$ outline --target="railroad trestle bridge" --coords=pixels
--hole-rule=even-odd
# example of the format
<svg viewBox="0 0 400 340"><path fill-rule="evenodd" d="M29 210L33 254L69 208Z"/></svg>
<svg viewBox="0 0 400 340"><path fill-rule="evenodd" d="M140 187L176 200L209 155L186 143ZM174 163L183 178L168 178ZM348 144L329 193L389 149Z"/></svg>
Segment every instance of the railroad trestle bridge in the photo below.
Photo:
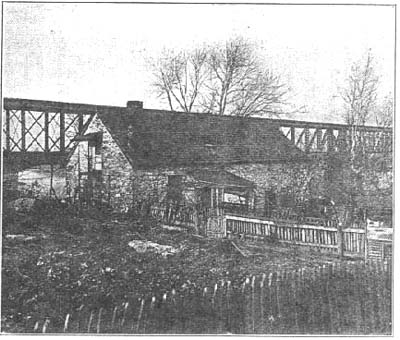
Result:
<svg viewBox="0 0 400 340"><path fill-rule="evenodd" d="M18 170L42 164L62 164L76 144L75 138L83 133L96 113L108 111L121 111L122 107L80 104L35 100L8 98L4 98L3 109L3 156L4 164ZM271 119L271 123L278 124L281 131L294 145L310 155L338 153L343 153L350 148L355 139L362 140L366 151L372 153L390 152L392 147L392 128L372 126L352 126L341 124L322 123L290 120Z"/></svg>

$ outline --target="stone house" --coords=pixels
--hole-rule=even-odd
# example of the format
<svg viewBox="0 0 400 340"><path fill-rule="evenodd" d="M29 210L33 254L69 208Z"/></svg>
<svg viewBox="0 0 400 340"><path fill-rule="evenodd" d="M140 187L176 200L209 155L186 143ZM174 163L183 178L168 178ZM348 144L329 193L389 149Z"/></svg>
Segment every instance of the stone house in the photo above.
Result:
<svg viewBox="0 0 400 340"><path fill-rule="evenodd" d="M84 134L76 138L78 142L68 161L66 181L67 193L71 200L92 200L110 205L114 210L127 211L136 203L144 201L159 202L171 200L187 204L200 204L211 207L216 207L221 204L247 207L260 214L264 214L271 196L276 192L290 192L298 198L323 194L326 172L321 162L310 162L304 153L293 145L279 130L279 125L270 120L259 118L245 118L186 113L149 109L144 109L142 102L132 101L125 107L99 107L97 114L93 117Z"/></svg>

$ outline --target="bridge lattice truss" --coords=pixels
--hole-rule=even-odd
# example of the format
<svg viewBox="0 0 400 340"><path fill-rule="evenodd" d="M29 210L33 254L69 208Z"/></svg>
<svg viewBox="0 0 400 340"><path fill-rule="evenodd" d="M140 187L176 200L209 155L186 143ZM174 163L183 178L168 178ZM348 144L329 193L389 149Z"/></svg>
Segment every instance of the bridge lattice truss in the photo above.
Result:
<svg viewBox="0 0 400 340"><path fill-rule="evenodd" d="M49 156L64 156L71 152L75 143L74 138L83 132L95 113L107 110L122 109L116 107L76 104L33 100L5 98L3 107L4 111L3 128L3 150L6 155L15 155L19 154L36 155L37 162L43 162L42 158L53 159ZM278 123L283 134L297 147L309 154L318 153L343 152L348 149L352 139L362 140L366 152L386 152L391 150L392 144L392 129L386 128L369 126L355 127L350 127L346 125L286 120L273 120L274 124Z"/></svg>
<svg viewBox="0 0 400 340"><path fill-rule="evenodd" d="M341 153L348 152L352 146L362 146L364 152L371 153L387 153L392 151L392 129L373 126L351 126L340 124L319 123L309 122L284 120L280 120L279 123L281 132L296 146L308 154L319 153Z"/></svg>
<svg viewBox="0 0 400 340"><path fill-rule="evenodd" d="M74 138L84 130L94 112L93 109L89 110L82 107L76 107L67 104L28 100L8 99L4 100L3 149L8 152L68 152L74 146Z"/></svg>

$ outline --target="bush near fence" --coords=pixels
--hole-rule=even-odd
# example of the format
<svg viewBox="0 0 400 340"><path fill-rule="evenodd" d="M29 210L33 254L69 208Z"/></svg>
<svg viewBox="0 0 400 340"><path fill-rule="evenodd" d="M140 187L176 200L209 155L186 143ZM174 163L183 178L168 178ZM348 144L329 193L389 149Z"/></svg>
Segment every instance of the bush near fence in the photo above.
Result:
<svg viewBox="0 0 400 340"><path fill-rule="evenodd" d="M31 320L26 326L26 332L55 333L61 332L72 333L179 334L325 334L391 334L391 295L392 271L390 263L370 261L366 263L358 262L343 262L326 265L313 269L303 269L290 272L283 270L250 277L240 284L229 281L212 282L208 287L189 287L184 290L167 292L160 296L137 297L108 308L84 306L65 315L54 316L50 315L39 320Z"/></svg>

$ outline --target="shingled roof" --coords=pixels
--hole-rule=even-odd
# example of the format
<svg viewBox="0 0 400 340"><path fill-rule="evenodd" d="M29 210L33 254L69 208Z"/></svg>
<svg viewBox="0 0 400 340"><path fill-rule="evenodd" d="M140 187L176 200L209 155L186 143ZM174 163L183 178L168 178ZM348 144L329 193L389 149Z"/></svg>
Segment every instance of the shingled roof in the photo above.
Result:
<svg viewBox="0 0 400 340"><path fill-rule="evenodd" d="M198 114L146 109L130 109L116 111L110 110L99 112L99 116L134 167L139 168L169 167L184 166L259 163L305 159L305 154L293 145L281 132L278 124L269 119L253 118L242 118L227 116L218 116L207 114Z"/></svg>

